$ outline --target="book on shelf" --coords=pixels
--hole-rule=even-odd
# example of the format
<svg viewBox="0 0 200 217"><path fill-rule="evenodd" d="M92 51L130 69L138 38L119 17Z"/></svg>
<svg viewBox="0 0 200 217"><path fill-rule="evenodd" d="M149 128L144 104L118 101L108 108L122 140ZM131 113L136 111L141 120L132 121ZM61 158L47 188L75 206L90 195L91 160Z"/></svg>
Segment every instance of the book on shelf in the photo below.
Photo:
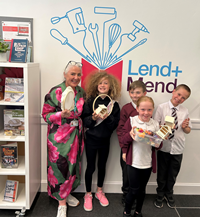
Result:
<svg viewBox="0 0 200 217"><path fill-rule="evenodd" d="M11 46L9 58L9 62L26 62L27 60L28 44L28 39L12 39L11 42Z"/></svg>
<svg viewBox="0 0 200 217"><path fill-rule="evenodd" d="M24 85L23 78L12 78L6 77L5 80L5 90L4 99L5 101L16 102L24 102Z"/></svg>
<svg viewBox="0 0 200 217"><path fill-rule="evenodd" d="M6 183L4 194L4 199L2 200L10 202L15 202L17 198L17 194L19 182L17 181L11 180L7 180Z"/></svg>
<svg viewBox="0 0 200 217"><path fill-rule="evenodd" d="M7 136L24 136L25 134L25 128L24 124L25 122L24 115L24 110L22 109L4 109L4 135Z"/></svg>
<svg viewBox="0 0 200 217"><path fill-rule="evenodd" d="M13 168L17 168L18 166L18 149L17 142L15 142L13 143L5 144L0 146L1 152L1 168L11 169Z"/></svg>

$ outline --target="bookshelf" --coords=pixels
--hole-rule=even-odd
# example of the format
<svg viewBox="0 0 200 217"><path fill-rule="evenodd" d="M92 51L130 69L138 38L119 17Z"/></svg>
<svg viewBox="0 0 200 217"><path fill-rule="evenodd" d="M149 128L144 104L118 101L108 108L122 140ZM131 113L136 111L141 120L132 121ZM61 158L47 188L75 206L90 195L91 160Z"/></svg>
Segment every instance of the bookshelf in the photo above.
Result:
<svg viewBox="0 0 200 217"><path fill-rule="evenodd" d="M24 103L20 103L6 102L3 100L0 101L0 144L4 144L10 142L15 142L19 143L18 148L24 150L22 154L18 153L19 162L18 168L14 169L5 169L0 167L0 209L20 209L24 208L29 210L40 187L41 179L41 125L40 123L41 119L40 115L41 111L40 98L40 72L38 63L20 63L0 62L0 74L4 73L3 72L3 68L10 68L14 67L23 69L24 87ZM19 106L24 108L25 124L25 136L5 136L3 130L4 126L3 125L4 121L3 110L8 106L16 110ZM19 181L19 186L18 191L17 198L16 202L12 203L3 201L4 190L6 181L8 179L15 180Z"/></svg>

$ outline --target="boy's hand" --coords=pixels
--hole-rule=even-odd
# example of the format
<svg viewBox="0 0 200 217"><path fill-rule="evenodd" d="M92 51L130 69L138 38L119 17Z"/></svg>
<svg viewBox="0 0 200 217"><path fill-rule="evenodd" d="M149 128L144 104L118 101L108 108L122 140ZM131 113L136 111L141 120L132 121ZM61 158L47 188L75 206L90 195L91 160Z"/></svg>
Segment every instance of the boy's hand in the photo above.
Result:
<svg viewBox="0 0 200 217"><path fill-rule="evenodd" d="M189 120L191 119L188 118L184 120L182 124L182 128L184 129L189 126Z"/></svg>
<svg viewBox="0 0 200 217"><path fill-rule="evenodd" d="M126 163L126 153L124 153L122 154L122 158Z"/></svg>
<svg viewBox="0 0 200 217"><path fill-rule="evenodd" d="M134 139L132 140L135 140L135 134L134 129L137 127L136 126L132 127L132 128L130 132L130 136Z"/></svg>
<svg viewBox="0 0 200 217"><path fill-rule="evenodd" d="M190 133L191 129L189 126L189 120L191 119L188 118L184 120L182 124L182 128L185 134L186 132L186 134Z"/></svg>

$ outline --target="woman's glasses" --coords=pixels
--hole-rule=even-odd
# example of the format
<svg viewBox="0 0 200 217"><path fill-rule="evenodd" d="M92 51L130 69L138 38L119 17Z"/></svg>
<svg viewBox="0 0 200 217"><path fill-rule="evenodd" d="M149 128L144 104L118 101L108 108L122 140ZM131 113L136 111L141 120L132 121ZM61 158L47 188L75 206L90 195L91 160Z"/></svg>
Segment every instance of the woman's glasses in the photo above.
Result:
<svg viewBox="0 0 200 217"><path fill-rule="evenodd" d="M77 66L81 68L82 67L82 63L73 61L69 61L68 65L67 63L66 69L69 65L76 66Z"/></svg>

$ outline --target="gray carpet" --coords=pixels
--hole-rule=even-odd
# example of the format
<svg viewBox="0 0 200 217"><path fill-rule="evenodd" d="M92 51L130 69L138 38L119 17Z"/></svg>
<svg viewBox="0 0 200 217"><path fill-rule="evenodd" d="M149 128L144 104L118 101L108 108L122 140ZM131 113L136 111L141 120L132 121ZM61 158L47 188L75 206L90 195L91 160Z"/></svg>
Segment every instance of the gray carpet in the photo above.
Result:
<svg viewBox="0 0 200 217"><path fill-rule="evenodd" d="M175 195L174 198L176 202L176 208L174 209L169 208L165 202L164 207L160 209L156 208L153 204L154 198L155 200L155 195L146 195L145 201L143 207L142 214L143 212L143 217L200 217L200 195ZM83 199L84 193L74 193L73 195L80 200L80 205L74 208L72 207L68 207L67 217L122 217L124 208L121 203L121 194L106 194L107 197L110 203L108 207L102 207L96 198L93 199L93 210L90 212L86 212L83 208ZM57 201L51 198L45 193L38 193L32 205L31 209L26 211L25 216L31 217L56 217L58 204ZM10 216L15 217L15 210L10 210L0 209L0 217L6 217Z"/></svg>

